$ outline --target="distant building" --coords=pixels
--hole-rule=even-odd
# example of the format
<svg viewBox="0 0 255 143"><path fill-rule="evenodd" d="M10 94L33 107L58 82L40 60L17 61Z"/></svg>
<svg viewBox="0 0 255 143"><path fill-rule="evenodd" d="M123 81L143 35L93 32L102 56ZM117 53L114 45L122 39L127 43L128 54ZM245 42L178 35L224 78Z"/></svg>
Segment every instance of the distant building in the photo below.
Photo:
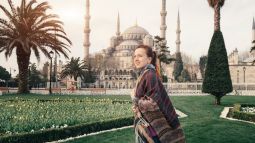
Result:
<svg viewBox="0 0 255 143"><path fill-rule="evenodd" d="M239 58L239 54L237 49L236 49L228 56L229 66L232 82L235 83L255 83L255 75L254 70L255 72L255 67L253 64L253 63L255 59L255 51L249 54L249 57L245 59L241 59ZM255 23L253 18L252 29L252 42L255 40ZM252 47L254 45L251 45L251 46Z"/></svg>

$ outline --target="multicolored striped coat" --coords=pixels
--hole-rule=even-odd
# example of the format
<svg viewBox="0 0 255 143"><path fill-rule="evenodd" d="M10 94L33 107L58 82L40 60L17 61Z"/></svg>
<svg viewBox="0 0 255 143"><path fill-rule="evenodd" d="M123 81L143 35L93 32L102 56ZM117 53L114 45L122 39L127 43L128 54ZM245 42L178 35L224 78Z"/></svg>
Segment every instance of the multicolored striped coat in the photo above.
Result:
<svg viewBox="0 0 255 143"><path fill-rule="evenodd" d="M145 120L149 121L149 122L153 128L154 125L154 133L166 134L165 135L165 137L160 135L157 135L162 143L175 142L174 140L182 142L185 142L185 138L182 129L181 129L179 120L174 108L166 91L160 79L156 75L155 67L153 65L149 64L148 64L140 71L138 81L135 90L134 96L135 96L134 100L134 104L138 106L139 106L141 112L143 112ZM143 110L140 104L141 99L145 97L147 97L146 96L153 100L157 105L157 111L153 112L146 112L148 113L141 111ZM167 132L173 132L171 133L165 133ZM169 126L167 127L162 127L164 126ZM147 108L149 107L145 107L143 108Z"/></svg>

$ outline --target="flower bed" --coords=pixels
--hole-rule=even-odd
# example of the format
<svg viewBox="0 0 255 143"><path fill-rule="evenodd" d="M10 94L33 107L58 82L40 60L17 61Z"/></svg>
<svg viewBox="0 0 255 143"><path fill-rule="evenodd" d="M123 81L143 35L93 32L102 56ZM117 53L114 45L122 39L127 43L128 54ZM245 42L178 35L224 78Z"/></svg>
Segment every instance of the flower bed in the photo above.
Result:
<svg viewBox="0 0 255 143"><path fill-rule="evenodd" d="M229 117L242 120L253 122L255 122L255 111L254 113L255 108L255 104L234 104L234 105L233 109L230 110L228 114L228 118Z"/></svg>
<svg viewBox="0 0 255 143"><path fill-rule="evenodd" d="M88 124L91 123L108 121L112 119L121 118L127 118L132 117L132 112L130 109L131 105L129 101L121 101L110 99L94 99L90 98L78 99L46 99L47 100L39 99L29 99L18 98L10 100L0 100L0 136L7 135L23 133L41 131L49 129L58 129L65 128L70 126L77 125L84 123Z"/></svg>
<svg viewBox="0 0 255 143"><path fill-rule="evenodd" d="M241 111L247 113L255 114L255 107L241 107Z"/></svg>

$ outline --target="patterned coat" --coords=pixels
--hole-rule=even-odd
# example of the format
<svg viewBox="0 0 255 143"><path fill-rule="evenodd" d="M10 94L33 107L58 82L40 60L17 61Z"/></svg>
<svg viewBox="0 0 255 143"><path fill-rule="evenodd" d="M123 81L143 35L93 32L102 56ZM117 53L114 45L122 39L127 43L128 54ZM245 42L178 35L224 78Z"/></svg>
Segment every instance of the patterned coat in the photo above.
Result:
<svg viewBox="0 0 255 143"><path fill-rule="evenodd" d="M134 91L132 99L134 104L140 110L135 115L135 128L139 127L139 121L142 119L138 117L139 113L145 120L145 122L148 122L144 131L148 134L141 133L144 134L140 137L151 136L154 141L150 141L148 142L161 143L185 143L185 137L182 128L180 127L180 123L178 117L167 93L161 81L156 74L155 68L152 64L148 64L141 70L138 78L136 87ZM138 136L136 143L144 143L141 139L140 142ZM146 137L145 142L146 143L150 140L150 137Z"/></svg>
<svg viewBox="0 0 255 143"><path fill-rule="evenodd" d="M145 67L145 68L140 71L140 75L144 74L143 75L139 83L137 86L135 95L138 99L145 96L146 95L154 100L158 105L160 109L160 110L165 116L170 126L175 129L176 127L177 129L180 125L178 118L178 117L167 93L161 81L156 75L155 69L153 65L149 64ZM145 70L149 70L147 72L143 74L143 73Z"/></svg>

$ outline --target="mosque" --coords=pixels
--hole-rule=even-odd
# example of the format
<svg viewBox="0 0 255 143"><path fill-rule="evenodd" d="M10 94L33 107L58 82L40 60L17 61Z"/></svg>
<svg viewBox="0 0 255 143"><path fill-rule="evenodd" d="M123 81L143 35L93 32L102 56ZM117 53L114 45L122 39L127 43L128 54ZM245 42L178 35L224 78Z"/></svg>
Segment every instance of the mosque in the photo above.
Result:
<svg viewBox="0 0 255 143"><path fill-rule="evenodd" d="M120 32L120 17L118 13L117 19L116 34L110 38L110 44L104 49L97 53L93 54L89 54L90 42L90 24L89 26L90 19L89 4L90 6L89 0L86 0L86 13L85 18L84 41L84 60L92 66L92 70L96 73L97 77L96 83L97 87L112 88L133 88L135 84L136 75L134 71L134 65L133 67L132 57L134 50L137 46L141 44L148 45L155 48L154 45L153 36L145 29L137 24L133 25L122 32ZM255 74L251 71L255 71L255 67L251 63L255 58L255 54L251 54L249 58L241 61L238 57L238 51L234 50L228 57L231 77L233 83L251 83L251 82L255 83ZM161 19L161 23L159 27L160 31L160 37L165 39L166 35L166 31L167 27L166 22L166 0L161 0L161 9L160 13ZM181 31L180 26L180 17L178 12L177 22L176 37L176 53L180 52L180 43L181 45L180 36ZM198 66L189 65L191 66L187 68L191 75L195 75L196 78L201 76ZM165 67L165 73L171 81L169 82L173 82L173 64ZM255 24L253 19L253 28L252 26L253 34L253 42L255 39Z"/></svg>
<svg viewBox="0 0 255 143"><path fill-rule="evenodd" d="M153 37L147 30L140 26L136 23L135 25L128 28L121 33L120 30L120 18L118 13L117 22L116 35L111 37L110 41L110 45L106 48L92 56L89 55L89 45L90 47L89 38L90 29L89 26L89 21L90 17L89 12L89 0L86 0L86 5L85 28L84 33L85 37L84 46L85 56L85 60L90 62L94 70L98 76L97 85L100 85L100 87L113 88L134 88L136 75L133 69L134 69L132 58L133 53L136 47L142 44L147 45L153 47ZM166 11L166 0L162 0L162 8L160 13L161 15L161 23L160 30L161 32L160 37L165 39L166 30L167 26L165 21L167 12Z"/></svg>
<svg viewBox="0 0 255 143"><path fill-rule="evenodd" d="M117 30L116 35L111 38L109 47L96 54L97 56L94 57L94 59L101 56L101 60L94 60L94 62L93 63L93 58L89 59L92 64L93 65L97 65L99 72L98 72L100 80L101 81L100 86L112 88L131 88L134 86L135 74L133 70L134 69L132 57L134 51L137 46L142 44L146 45L153 46L153 41L152 37L149 33L148 31L141 27L136 24L134 26L127 28L122 34L119 30L119 25L120 23L119 18L119 14L118 17L118 26Z"/></svg>

